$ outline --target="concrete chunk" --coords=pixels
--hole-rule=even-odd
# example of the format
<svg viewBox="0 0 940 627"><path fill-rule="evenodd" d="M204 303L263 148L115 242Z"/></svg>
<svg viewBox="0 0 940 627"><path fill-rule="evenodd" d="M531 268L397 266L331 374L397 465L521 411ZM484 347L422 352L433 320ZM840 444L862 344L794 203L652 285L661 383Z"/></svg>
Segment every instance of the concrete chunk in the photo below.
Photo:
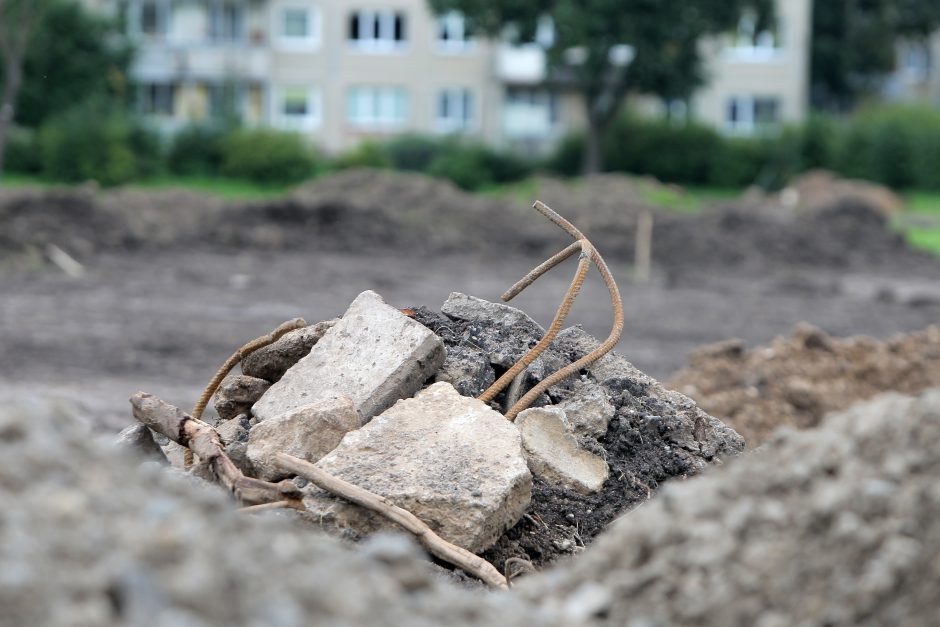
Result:
<svg viewBox="0 0 940 627"><path fill-rule="evenodd" d="M454 291L442 306L441 312L453 320L467 322L466 340L485 351L490 363L508 369L544 336L544 329L522 311L511 306L491 302Z"/></svg>
<svg viewBox="0 0 940 627"><path fill-rule="evenodd" d="M480 401L459 395L451 384L440 382L429 387L413 399L402 400L362 428L347 435L336 449L316 464L325 471L386 498L392 503L411 512L447 540L475 553L490 547L505 530L513 526L527 509L531 496L531 476L522 453L519 431L512 423ZM392 526L386 519L315 489L304 501L316 521L347 529L357 536Z"/></svg>
<svg viewBox="0 0 940 627"><path fill-rule="evenodd" d="M230 420L241 414L249 412L253 404L259 400L271 385L269 381L254 377L243 375L237 375L225 379L219 387L214 399L214 406L221 420Z"/></svg>
<svg viewBox="0 0 940 627"><path fill-rule="evenodd" d="M564 411L569 423L576 434L599 437L606 433L610 421L614 416L616 410L609 400L604 388L596 384L579 381L575 381L573 393L557 406Z"/></svg>
<svg viewBox="0 0 940 627"><path fill-rule="evenodd" d="M399 399L413 396L438 369L446 358L443 343L433 332L385 303L376 292L366 291L358 296L341 319L314 345L309 354L288 370L253 407L253 414L262 421L322 399L344 394L351 398L363 423L385 410Z"/></svg>
<svg viewBox="0 0 940 627"><path fill-rule="evenodd" d="M288 369L309 353L312 348L338 320L331 320L322 322L289 332L275 342L252 353L243 360L241 367L243 374L263 379L272 382L278 381Z"/></svg>
<svg viewBox="0 0 940 627"><path fill-rule="evenodd" d="M290 475L278 469L273 462L276 453L283 452L315 463L338 445L347 432L357 429L360 425L359 417L351 399L346 396L321 400L274 417L254 426L248 435L247 455L261 480L276 481Z"/></svg>
<svg viewBox="0 0 940 627"><path fill-rule="evenodd" d="M551 483L587 494L600 491L608 475L608 465L603 459L580 448L576 438L572 435L563 409L547 408L529 408L517 415L516 424L521 432L524 453L530 469L536 475Z"/></svg>

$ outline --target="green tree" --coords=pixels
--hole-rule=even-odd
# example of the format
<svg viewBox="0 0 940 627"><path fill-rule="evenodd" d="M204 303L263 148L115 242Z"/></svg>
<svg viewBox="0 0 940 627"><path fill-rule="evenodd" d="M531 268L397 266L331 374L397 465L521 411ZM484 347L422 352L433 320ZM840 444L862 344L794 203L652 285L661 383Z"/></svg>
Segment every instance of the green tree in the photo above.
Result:
<svg viewBox="0 0 940 627"><path fill-rule="evenodd" d="M924 40L940 26L940 3L933 0L818 0L813 3L811 65L812 100L816 108L842 112L852 109L860 97L877 90L886 75L896 68L895 45L899 39Z"/></svg>
<svg viewBox="0 0 940 627"><path fill-rule="evenodd" d="M23 66L27 50L49 5L52 0L0 0L0 57L2 57L2 91L0 91L0 174L3 173L4 156L7 137L15 117L17 100L23 81Z"/></svg>
<svg viewBox="0 0 940 627"><path fill-rule="evenodd" d="M553 78L577 90L583 99L588 119L587 137L583 162L585 172L599 171L602 165L602 140L605 130L620 110L625 97L630 92L646 93L665 99L686 99L707 80L698 43L705 36L730 30L735 27L745 7L754 7L763 20L772 18L772 0L566 0L429 0L434 12L461 11L473 30L495 36L503 34L508 25L514 25L521 39L531 40L540 19L551 17L554 27L554 42L549 52ZM632 49L632 60L628 60L624 45Z"/></svg>
<svg viewBox="0 0 940 627"><path fill-rule="evenodd" d="M4 86L2 111L0 115L0 173L5 139L11 124L34 128L63 111L83 101L123 95L127 69L132 57L132 49L115 21L87 10L74 0L0 0L0 54L4 62L0 72Z"/></svg>

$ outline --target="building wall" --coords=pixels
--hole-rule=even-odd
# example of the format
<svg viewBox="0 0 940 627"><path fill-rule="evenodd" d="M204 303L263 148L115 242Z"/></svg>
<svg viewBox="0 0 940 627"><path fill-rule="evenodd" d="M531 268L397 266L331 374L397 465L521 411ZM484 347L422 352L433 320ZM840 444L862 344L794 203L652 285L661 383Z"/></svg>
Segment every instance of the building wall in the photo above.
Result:
<svg viewBox="0 0 940 627"><path fill-rule="evenodd" d="M809 57L811 30L812 0L777 0L778 29L775 37L779 43L776 48L737 46L734 36L719 37L703 44L710 82L695 95L692 104L692 116L729 133L747 134L746 125L735 125L729 122L729 110L732 99L767 98L778 102L779 122L800 122L808 113L809 69Z"/></svg>
<svg viewBox="0 0 940 627"><path fill-rule="evenodd" d="M245 122L299 131L330 153L349 149L363 140L381 140L400 133L446 133L438 117L442 90L451 90L450 111L463 102L462 89L470 94L472 115L468 126L458 131L497 146L544 154L564 133L584 127L585 115L579 98L573 93L550 94L545 87L545 53L534 45L511 47L479 39L468 45L441 46L438 19L430 14L426 0L84 0L101 11L125 6L140 51L131 72L142 86L142 108L168 130L208 119L217 110L222 86L231 86L237 95L237 108ZM774 101L774 114L782 121L800 121L807 111L810 0L778 0L780 44L771 50L749 50L735 45L732 36L703 43L712 82L691 103L691 115L730 132L753 132L758 129L728 125L729 102L741 99L739 109L762 98ZM386 39L373 45L351 41L351 18L356 12L404 16L405 38L399 45ZM242 6L242 36L234 40L209 36L218 30L219 12L212 19L209 7ZM166 34L140 32L141 7L154 1L166 10ZM401 118L367 119L362 110L399 111ZM147 100L173 99L172 110L147 104ZM394 19L382 17L380 30L387 35ZM161 89L172 89L172 96L153 95Z"/></svg>

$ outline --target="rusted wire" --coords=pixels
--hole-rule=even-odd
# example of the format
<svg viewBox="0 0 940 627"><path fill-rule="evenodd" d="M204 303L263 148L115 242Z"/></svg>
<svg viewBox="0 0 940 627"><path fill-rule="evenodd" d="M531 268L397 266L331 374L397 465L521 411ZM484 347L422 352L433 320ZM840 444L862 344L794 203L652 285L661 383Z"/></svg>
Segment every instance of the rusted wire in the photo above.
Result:
<svg viewBox="0 0 940 627"><path fill-rule="evenodd" d="M565 249L534 269L501 296L504 301L508 301L523 290L540 276L572 255L577 250L581 250L578 267L564 298L549 328L539 342L477 398L485 402L489 402L508 385L549 346L560 330L585 279L590 266L593 247L586 239L582 239Z"/></svg>
<svg viewBox="0 0 940 627"><path fill-rule="evenodd" d="M289 332L307 326L306 321L302 318L295 318L281 324L270 333L252 340L241 347L226 360L207 385L195 405L191 414L193 418L200 420L204 411L210 400L223 380L234 367L246 357L257 350L273 343ZM193 452L187 448L184 452L184 468L189 468L193 462Z"/></svg>
<svg viewBox="0 0 940 627"><path fill-rule="evenodd" d="M597 268L608 290L610 296L614 319L611 332L607 339L598 347L573 363L547 376L506 411L506 417L513 421L517 415L532 404L545 390L571 376L583 368L593 363L615 347L622 335L624 320L623 308L619 289L605 261L580 230L542 202L538 201L533 205L536 210L575 239L574 243L534 269L503 295L504 300L509 300L534 282L537 278L569 257L579 248L582 250L582 261L588 256ZM515 368L527 359L529 360L522 368L526 367L545 347L541 342L524 356L509 372L522 370ZM567 314L578 292L569 288L558 312ZM579 274L583 264L579 263ZM532 354L536 349L540 349L538 353Z"/></svg>

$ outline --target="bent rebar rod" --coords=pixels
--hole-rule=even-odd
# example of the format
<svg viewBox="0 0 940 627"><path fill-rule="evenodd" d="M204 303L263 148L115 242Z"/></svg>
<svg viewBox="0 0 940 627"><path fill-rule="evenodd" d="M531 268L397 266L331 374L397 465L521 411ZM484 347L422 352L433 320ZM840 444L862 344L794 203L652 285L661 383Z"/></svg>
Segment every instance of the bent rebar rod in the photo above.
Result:
<svg viewBox="0 0 940 627"><path fill-rule="evenodd" d="M534 269L505 293L501 298L508 302L541 276L565 260L578 250L582 250L582 258L576 275L549 330L540 342L479 398L485 401L490 400L547 347L558 332L562 321L567 314L583 282L582 266L586 256L596 266L609 292L614 318L611 332L607 339L591 352L565 367L551 374L530 390L505 412L507 419L512 420L522 411L531 405L544 391L596 361L616 346L622 334L624 321L623 308L619 289L603 257L574 225L539 200L532 206L548 219L574 238L575 242ZM507 377L511 372L513 377Z"/></svg>

